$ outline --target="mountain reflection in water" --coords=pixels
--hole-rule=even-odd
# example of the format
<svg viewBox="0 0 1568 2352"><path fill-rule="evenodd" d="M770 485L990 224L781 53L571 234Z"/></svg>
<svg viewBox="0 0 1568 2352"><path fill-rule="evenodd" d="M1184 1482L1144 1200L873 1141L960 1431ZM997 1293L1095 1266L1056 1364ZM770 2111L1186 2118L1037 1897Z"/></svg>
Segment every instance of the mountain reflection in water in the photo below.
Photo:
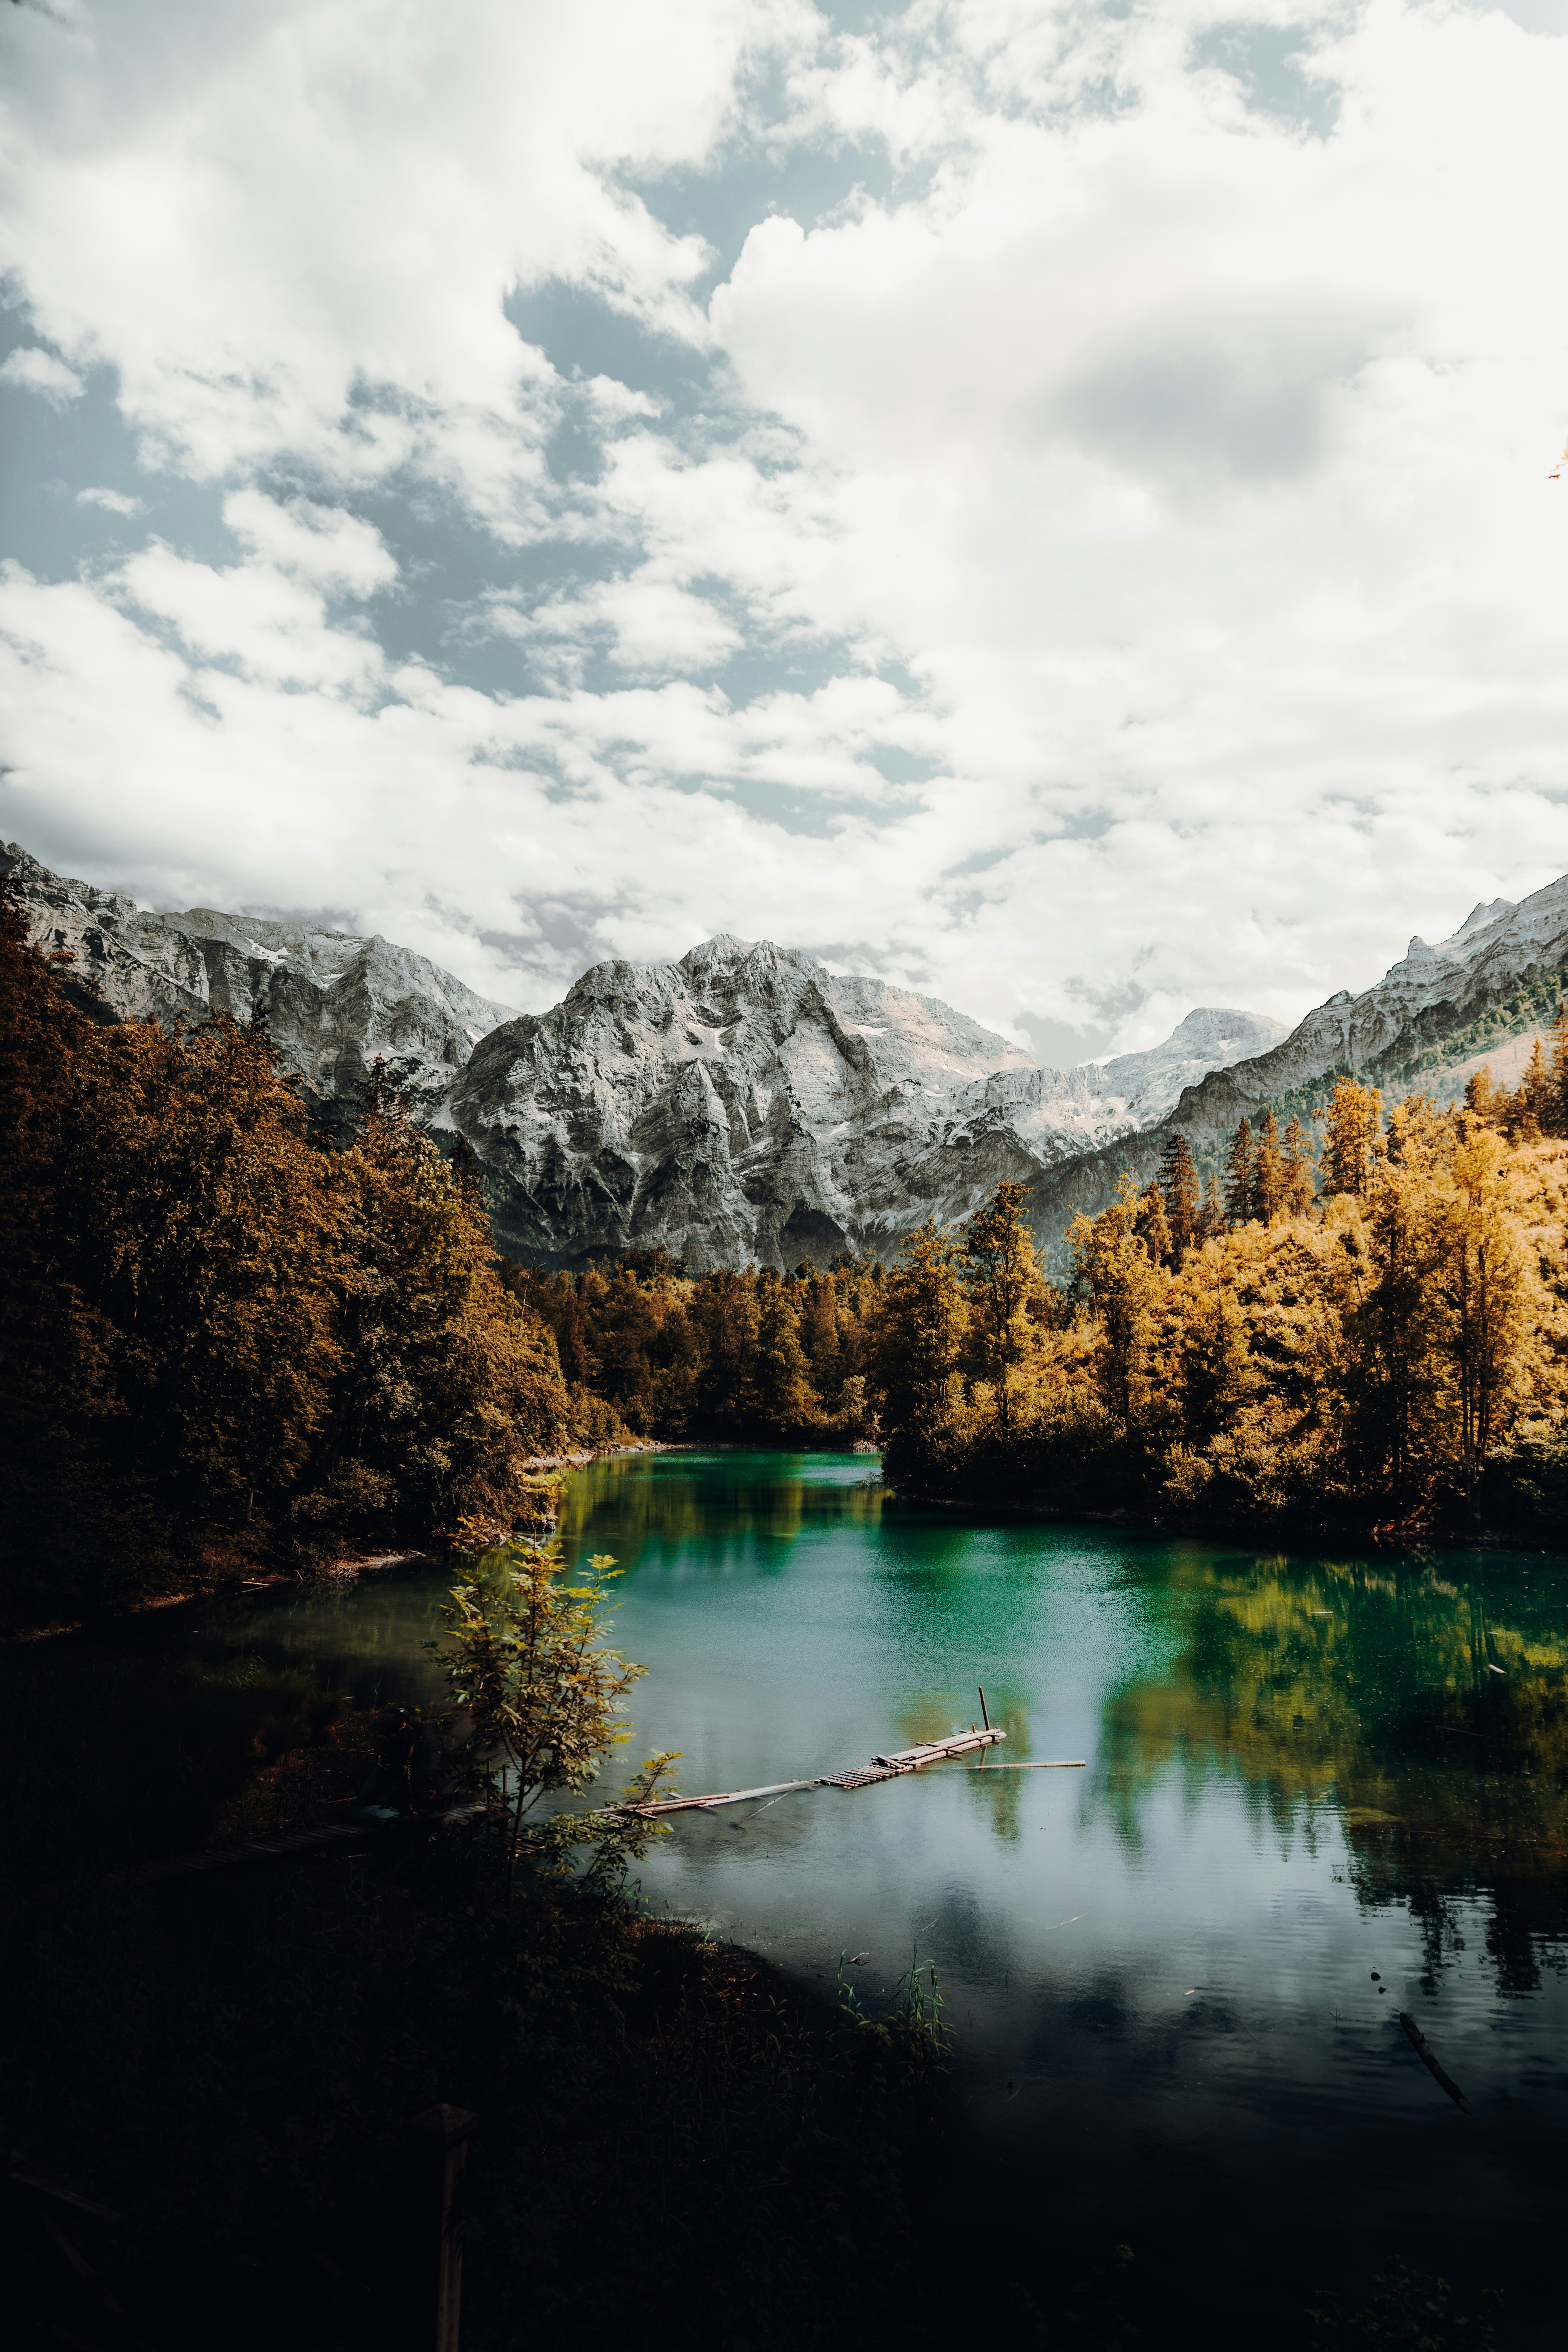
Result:
<svg viewBox="0 0 1568 2352"><path fill-rule="evenodd" d="M1555 2320L1550 2264L1568 2164L1568 2000L1563 1867L1568 1827L1568 1562L1542 1557L1449 1551L1323 1558L1137 1533L927 1511L889 1496L866 1456L694 1452L606 1460L573 1477L562 1529L571 1554L609 1550L623 1566L616 1643L648 1666L615 1781L654 1748L681 1749L680 1786L711 1791L833 1770L975 1720L981 1680L1010 1759L1084 1757L1085 1772L1024 1773L957 1764L848 1795L826 1789L679 1822L642 1869L643 1893L832 1987L841 1967L872 2010L917 1955L938 1969L969 2109L1028 2211L1136 2245L1222 2249L1226 2263L1331 2285L1399 2252L1450 2275L1508 2285L1514 2316ZM211 1614L196 1639L314 1664L365 1698L434 1695L428 1653L444 1580L426 1571ZM1467 2116L1443 2096L1398 2026L1408 2010L1470 2102Z"/></svg>

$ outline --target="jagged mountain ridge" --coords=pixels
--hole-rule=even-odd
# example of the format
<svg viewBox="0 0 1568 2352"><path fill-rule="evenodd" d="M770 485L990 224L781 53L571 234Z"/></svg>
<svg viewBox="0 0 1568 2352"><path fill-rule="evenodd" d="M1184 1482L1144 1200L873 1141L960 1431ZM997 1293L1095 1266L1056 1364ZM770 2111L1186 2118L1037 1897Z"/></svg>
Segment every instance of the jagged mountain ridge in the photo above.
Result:
<svg viewBox="0 0 1568 2352"><path fill-rule="evenodd" d="M1245 1013L1196 1013L1164 1047L1068 1072L1044 1069L1007 1040L931 999L868 978L835 975L805 952L721 936L667 966L605 961L584 975L558 1007L507 1024L479 1045L438 1118L468 1137L486 1171L498 1239L521 1257L566 1265L658 1242L692 1266L824 1261L841 1251L887 1254L923 1216L963 1217L1003 1178L1027 1181L1045 1165L1159 1112L1210 1054L1240 1051L1282 1027Z"/></svg>
<svg viewBox="0 0 1568 2352"><path fill-rule="evenodd" d="M222 1010L243 1021L261 1013L315 1115L333 1121L349 1112L377 1056L384 1060L422 1111L435 1110L479 1039L515 1014L515 1009L479 996L424 956L376 937L367 939L311 925L235 916L206 908L159 914L144 912L124 895L53 873L13 842L0 852L0 872L19 884L35 942L72 952L71 980L79 995L96 980L100 1011L116 1019L197 1020Z"/></svg>
<svg viewBox="0 0 1568 2352"><path fill-rule="evenodd" d="M37 941L73 950L75 984L97 981L99 1010L112 1018L198 1019L215 1009L264 1017L318 1118L344 1120L376 1056L387 1062L434 1132L467 1136L483 1164L498 1244L520 1256L571 1266L659 1242L696 1268L752 1261L784 1265L847 1251L889 1253L927 1214L946 1222L966 1215L1002 1177L1023 1181L1158 1119L1193 1078L1275 1040L1284 1025L1241 1011L1197 1010L1160 1047L1063 1071L1041 1066L1014 1044L936 1000L866 977L833 974L805 952L720 936L669 965L597 964L547 1013L525 1016L476 994L427 960L378 938L205 909L148 915L121 894L53 874L15 844L0 858L20 887Z"/></svg>
<svg viewBox="0 0 1568 2352"><path fill-rule="evenodd" d="M1478 905L1455 933L1435 946L1417 936L1381 981L1356 995L1342 990L1309 1013L1283 1041L1260 1055L1236 1060L1184 1087L1168 1113L1130 1137L1043 1171L1031 1190L1031 1210L1037 1237L1049 1253L1059 1254L1064 1226L1077 1211L1093 1213L1105 1205L1123 1168L1147 1181L1174 1132L1182 1131L1199 1158L1229 1135L1242 1118L1255 1118L1343 1071L1381 1088L1390 1101L1418 1088L1442 1100L1458 1097L1471 1070L1489 1060L1500 1076L1520 1060L1525 1044L1542 1026L1539 1003L1524 1001L1568 976L1568 877L1561 877L1517 904L1501 898ZM1436 1049L1500 1013L1502 1023L1488 1022L1489 1043L1446 1066Z"/></svg>

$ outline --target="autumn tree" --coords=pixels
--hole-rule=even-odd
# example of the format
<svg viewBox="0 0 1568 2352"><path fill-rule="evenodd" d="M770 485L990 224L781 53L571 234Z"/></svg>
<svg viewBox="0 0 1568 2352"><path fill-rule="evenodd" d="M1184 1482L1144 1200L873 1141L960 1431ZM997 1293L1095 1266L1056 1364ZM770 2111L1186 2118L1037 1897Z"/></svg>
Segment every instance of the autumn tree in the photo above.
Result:
<svg viewBox="0 0 1568 2352"><path fill-rule="evenodd" d="M1246 1224L1257 1213L1257 1151L1249 1121L1244 1116L1234 1132L1227 1155L1225 1193L1225 1212L1227 1223L1233 1227Z"/></svg>
<svg viewBox="0 0 1568 2352"><path fill-rule="evenodd" d="M1489 1065L1483 1065L1479 1069L1472 1073L1464 1090L1464 1108L1479 1121L1489 1126L1500 1126L1502 1116L1497 1089Z"/></svg>
<svg viewBox="0 0 1568 2352"><path fill-rule="evenodd" d="M1197 1174L1184 1133L1178 1130L1171 1136L1162 1160L1158 1180L1163 1195L1172 1261L1177 1267L1197 1237L1201 1211L1201 1195Z"/></svg>
<svg viewBox="0 0 1568 2352"><path fill-rule="evenodd" d="M1195 1239L1200 1243L1217 1237L1227 1230L1228 1220L1217 1173L1212 1170L1206 1181L1197 1219Z"/></svg>
<svg viewBox="0 0 1568 2352"><path fill-rule="evenodd" d="M1516 1139L1528 1143L1537 1141L1553 1126L1556 1092L1542 1040L1536 1036L1516 1097L1512 1126Z"/></svg>
<svg viewBox="0 0 1568 2352"><path fill-rule="evenodd" d="M1021 1182L999 1182L991 1199L972 1215L963 1229L961 1275L968 1304L973 1360L979 1377L993 1384L997 1416L1004 1427L1010 1426L1017 1375L1034 1353L1036 1336L1027 1308L1040 1281L1032 1233L1025 1212L1026 1188Z"/></svg>
<svg viewBox="0 0 1568 2352"><path fill-rule="evenodd" d="M1560 995L1552 1033L1551 1055L1551 1087L1548 1116L1542 1122L1546 1132L1558 1137L1568 1136L1568 1001Z"/></svg>
<svg viewBox="0 0 1568 2352"><path fill-rule="evenodd" d="M1456 1378L1461 1481L1467 1493L1473 1493L1500 1430L1504 1409L1520 1379L1528 1332L1521 1254L1511 1222L1503 1149L1497 1136L1474 1118L1467 1119L1454 1157L1443 1244L1450 1329L1448 1344Z"/></svg>
<svg viewBox="0 0 1568 2352"><path fill-rule="evenodd" d="M792 1293L774 1274L765 1273L759 1283L756 1333L751 1369L751 1400L753 1412L773 1429L782 1433L798 1430L819 1416L819 1402L812 1389Z"/></svg>
<svg viewBox="0 0 1568 2352"><path fill-rule="evenodd" d="M741 1270L724 1268L702 1277L691 1297L689 1312L701 1340L704 1360L698 1400L709 1426L724 1432L744 1428L749 1410L751 1365L757 1338L758 1318L755 1286Z"/></svg>
<svg viewBox="0 0 1568 2352"><path fill-rule="evenodd" d="M1253 1213L1265 1225L1272 1224L1287 1209L1290 1187L1285 1153L1281 1146L1276 1114L1270 1108L1266 1115L1258 1139L1253 1175L1252 1195Z"/></svg>
<svg viewBox="0 0 1568 2352"><path fill-rule="evenodd" d="M1195 1284L1191 1308L1182 1318L1177 1378L1183 1438L1187 1442L1202 1444L1229 1427L1258 1385L1251 1366L1245 1323L1229 1286L1224 1282L1216 1257L1213 1280Z"/></svg>
<svg viewBox="0 0 1568 2352"><path fill-rule="evenodd" d="M1075 1285L1092 1303L1101 1333L1100 1382L1105 1403L1129 1431L1142 1423L1149 1402L1156 1308L1165 1287L1137 1231L1142 1195L1131 1171L1124 1173L1111 1204L1097 1217L1076 1216L1068 1233L1075 1265Z"/></svg>
<svg viewBox="0 0 1568 2352"><path fill-rule="evenodd" d="M1305 1218L1311 1210L1314 1195L1313 1171L1310 1151L1299 1118L1292 1114L1284 1139L1285 1213L1292 1218Z"/></svg>
<svg viewBox="0 0 1568 2352"><path fill-rule="evenodd" d="M1322 1171L1324 1194L1358 1196L1363 1192L1382 1143L1382 1094L1376 1089L1364 1087L1346 1076L1336 1083L1327 1114L1327 1129Z"/></svg>
<svg viewBox="0 0 1568 2352"><path fill-rule="evenodd" d="M885 1280L873 1359L874 1374L890 1437L889 1456L896 1462L900 1450L926 1455L939 1449L952 1417L968 1328L969 1311L962 1279L962 1253L956 1241L928 1219L910 1234Z"/></svg>

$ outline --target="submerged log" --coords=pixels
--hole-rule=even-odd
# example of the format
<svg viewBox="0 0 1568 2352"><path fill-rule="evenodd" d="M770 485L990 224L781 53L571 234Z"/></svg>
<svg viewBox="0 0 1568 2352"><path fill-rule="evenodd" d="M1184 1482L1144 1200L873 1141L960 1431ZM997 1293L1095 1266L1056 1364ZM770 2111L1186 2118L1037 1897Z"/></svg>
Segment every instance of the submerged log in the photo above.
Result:
<svg viewBox="0 0 1568 2352"><path fill-rule="evenodd" d="M1408 2013L1400 2011L1399 2021L1415 2052L1435 2079L1454 2102L1468 2112L1468 2106L1465 2095L1441 2065L1413 2019Z"/></svg>

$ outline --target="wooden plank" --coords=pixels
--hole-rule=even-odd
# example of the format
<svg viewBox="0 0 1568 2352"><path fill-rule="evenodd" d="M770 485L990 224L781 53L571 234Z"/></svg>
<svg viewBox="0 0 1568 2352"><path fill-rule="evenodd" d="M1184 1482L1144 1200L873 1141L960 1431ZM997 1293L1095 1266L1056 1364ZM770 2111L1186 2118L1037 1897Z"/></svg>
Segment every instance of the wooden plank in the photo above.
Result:
<svg viewBox="0 0 1568 2352"><path fill-rule="evenodd" d="M736 1791L723 1791L702 1796L677 1796L646 1804L609 1808L649 1819L698 1811L712 1811L721 1806L827 1786L849 1791L1004 1741L1007 1734L994 1726L983 1729L973 1727L945 1739L921 1743L909 1749L875 1757L869 1768L850 1768L837 1774L792 1780Z"/></svg>
<svg viewBox="0 0 1568 2352"><path fill-rule="evenodd" d="M645 1818L693 1810L710 1810L719 1806L795 1792L822 1785L820 1777L813 1777L734 1791L719 1792L709 1796L677 1797L654 1801L651 1804L609 1809L634 1812Z"/></svg>

